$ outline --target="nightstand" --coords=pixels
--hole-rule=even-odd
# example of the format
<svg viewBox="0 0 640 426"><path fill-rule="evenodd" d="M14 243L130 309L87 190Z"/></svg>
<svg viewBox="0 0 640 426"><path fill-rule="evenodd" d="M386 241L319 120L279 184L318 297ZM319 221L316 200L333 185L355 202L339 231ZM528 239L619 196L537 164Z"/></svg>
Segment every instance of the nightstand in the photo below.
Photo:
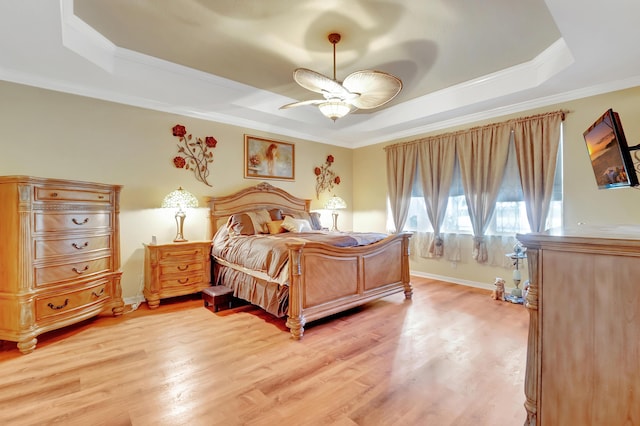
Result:
<svg viewBox="0 0 640 426"><path fill-rule="evenodd" d="M144 296L147 301L149 308L153 309L159 307L160 299L196 293L210 286L210 259L211 241L196 241L194 242L185 242L149 245L144 243L145 251L145 259Z"/></svg>

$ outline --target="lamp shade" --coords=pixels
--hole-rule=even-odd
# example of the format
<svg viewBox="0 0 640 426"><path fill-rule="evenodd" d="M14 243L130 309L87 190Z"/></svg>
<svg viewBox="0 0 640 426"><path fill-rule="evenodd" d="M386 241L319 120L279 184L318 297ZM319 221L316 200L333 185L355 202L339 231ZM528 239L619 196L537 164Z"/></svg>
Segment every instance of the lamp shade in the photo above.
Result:
<svg viewBox="0 0 640 426"><path fill-rule="evenodd" d="M173 242L183 242L187 241L183 235L183 226L186 214L182 209L189 208L193 208L198 207L198 199L192 194L180 187L178 189L168 194L163 200L161 207L164 208L177 208L178 210L175 215L177 230L176 236Z"/></svg>
<svg viewBox="0 0 640 426"><path fill-rule="evenodd" d="M171 192L163 199L161 207L164 208L177 208L181 209L188 208L194 208L198 207L198 201L196 197L192 194L180 187L178 189Z"/></svg>
<svg viewBox="0 0 640 426"><path fill-rule="evenodd" d="M322 114L328 118L332 119L334 121L345 116L351 112L352 106L345 102L338 100L329 100L326 102L324 102L318 105L318 107Z"/></svg>
<svg viewBox="0 0 640 426"><path fill-rule="evenodd" d="M335 195L333 195L324 205L325 209L333 210L346 209L347 205L345 201L341 198Z"/></svg>

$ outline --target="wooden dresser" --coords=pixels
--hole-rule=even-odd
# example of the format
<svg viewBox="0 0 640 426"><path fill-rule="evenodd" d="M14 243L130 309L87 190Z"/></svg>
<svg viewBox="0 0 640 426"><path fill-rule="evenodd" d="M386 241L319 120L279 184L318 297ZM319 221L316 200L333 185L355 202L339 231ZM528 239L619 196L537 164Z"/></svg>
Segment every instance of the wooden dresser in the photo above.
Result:
<svg viewBox="0 0 640 426"><path fill-rule="evenodd" d="M526 301L530 316L530 323L525 383L527 425L640 425L640 226L580 227L570 229L560 229L538 234L517 235L518 240L527 248L531 286Z"/></svg>
<svg viewBox="0 0 640 426"><path fill-rule="evenodd" d="M37 335L75 323L109 310L115 315L122 314L124 306L120 288L119 207L120 186L75 181L18 176L0 176L0 235L2 239L0 246L0 340L15 341L23 354L35 350Z"/></svg>
<svg viewBox="0 0 640 426"><path fill-rule="evenodd" d="M210 286L210 278L211 274L210 267L211 263L210 259L211 241L197 241L193 242L184 242L150 245L145 244L145 284L143 293L150 309L158 308L160 299L196 293Z"/></svg>

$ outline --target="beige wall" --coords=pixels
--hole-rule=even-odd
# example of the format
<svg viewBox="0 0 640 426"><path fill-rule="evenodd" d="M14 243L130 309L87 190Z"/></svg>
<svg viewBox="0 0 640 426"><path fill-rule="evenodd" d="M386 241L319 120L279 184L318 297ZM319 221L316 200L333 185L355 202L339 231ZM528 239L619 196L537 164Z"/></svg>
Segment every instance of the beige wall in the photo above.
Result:
<svg viewBox="0 0 640 426"><path fill-rule="evenodd" d="M328 154L334 154L335 162L332 168L341 178L341 184L334 188L334 192L344 198L350 208L352 204L352 150L348 149L249 130L233 126L174 115L4 82L0 82L0 121L1 135L0 175L27 175L89 181L123 185L120 210L123 296L130 300L140 297L143 274L143 243L150 241L153 234L161 242L171 241L175 235L174 212L158 208L163 197L178 186L184 187L203 201L204 196L223 195L260 182L254 179L244 179L244 133L295 143L295 181L269 181L299 197L312 199L312 209L320 209L330 194L325 192L316 200L314 167L323 164ZM192 173L173 167L172 159L177 153L177 138L172 136L171 129L177 123L184 125L195 136L214 136L218 141L209 179L212 188L196 180ZM186 213L185 237L191 240L206 239L208 230L208 209L204 206ZM340 213L339 224L342 229L351 229L351 211ZM322 215L325 226L331 225L330 213Z"/></svg>
<svg viewBox="0 0 640 426"><path fill-rule="evenodd" d="M569 111L564 124L564 224L575 225L579 223L602 224L640 223L640 190L635 188L608 190L598 190L594 178L582 133L603 113L610 107L619 113L629 145L640 144L640 87L611 93L555 105L432 133L437 134L539 113L561 109ZM354 230L386 230L386 183L385 154L383 147L391 143L418 139L425 135L418 136L356 149L353 158L354 182ZM429 276L444 277L452 281L472 285L490 287L496 276L510 278L511 272L507 268L478 265L471 257L471 243L470 238L463 248L467 254L462 261L454 264L445 260L423 259L412 253L412 272Z"/></svg>
<svg viewBox="0 0 640 426"><path fill-rule="evenodd" d="M2 132L0 175L17 174L102 182L124 185L121 202L121 235L123 274L123 295L129 299L139 297L143 274L143 242L148 242L154 234L160 242L172 240L175 234L173 212L158 208L163 196L180 185L199 196L223 195L260 181L243 178L243 135L247 133L296 143L296 178L294 182L270 181L297 196L312 199L312 209L320 209L330 194L326 192L316 201L313 168L322 164L329 153L335 155L334 169L343 181L334 191L348 202L349 210L340 213L340 229L362 231L386 231L386 159L382 144L351 150L227 125L34 88L0 81L0 121ZM619 111L630 146L640 143L640 88L634 88L435 132L440 133L561 108L569 111L565 124L565 213L565 223L640 223L640 193L637 189L597 190L581 133L609 107ZM170 133L176 123L184 124L194 136L214 136L219 141L211 171L209 187L198 181L188 172L173 167L171 160L177 153L176 140ZM454 282L490 287L495 276L510 277L510 271L505 268L478 265L467 256L463 261L453 264L443 260L422 259L413 255L411 267L415 273L446 278ZM205 206L188 213L185 225L185 236L192 240L207 238L208 212ZM330 214L324 213L324 225L330 226ZM470 240L463 249L470 253ZM421 136L403 139L412 140Z"/></svg>

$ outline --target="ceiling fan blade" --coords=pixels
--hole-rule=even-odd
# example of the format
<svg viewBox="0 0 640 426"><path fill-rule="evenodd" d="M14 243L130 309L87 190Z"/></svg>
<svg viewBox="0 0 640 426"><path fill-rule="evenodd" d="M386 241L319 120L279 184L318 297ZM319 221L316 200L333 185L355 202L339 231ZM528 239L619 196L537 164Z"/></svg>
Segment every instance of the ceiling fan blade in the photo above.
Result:
<svg viewBox="0 0 640 426"><path fill-rule="evenodd" d="M302 87L317 93L325 94L327 93L331 95L331 97L336 97L349 95L349 92L339 83L321 74L311 70L303 68L294 69L293 78Z"/></svg>
<svg viewBox="0 0 640 426"><path fill-rule="evenodd" d="M361 109L370 109L378 107L392 100L402 89L402 81L393 75L384 72L371 70L357 71L347 76L342 84L347 91L360 94L360 96L348 102Z"/></svg>
<svg viewBox="0 0 640 426"><path fill-rule="evenodd" d="M292 108L300 106L309 105L320 104L327 101L324 99L317 99L315 100L309 100L296 102L284 105L279 108L280 109L285 109Z"/></svg>

